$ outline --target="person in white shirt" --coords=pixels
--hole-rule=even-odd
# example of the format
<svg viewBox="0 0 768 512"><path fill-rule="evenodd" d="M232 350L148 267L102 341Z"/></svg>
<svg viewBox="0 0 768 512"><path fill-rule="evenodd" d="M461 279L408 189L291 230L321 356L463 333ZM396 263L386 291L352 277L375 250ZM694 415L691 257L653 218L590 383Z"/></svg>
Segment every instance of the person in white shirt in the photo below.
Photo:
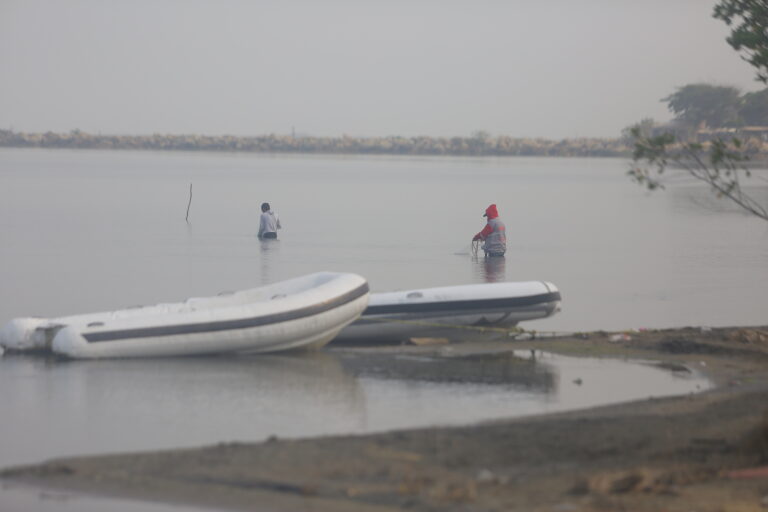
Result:
<svg viewBox="0 0 768 512"><path fill-rule="evenodd" d="M269 203L264 202L261 206L260 224L258 234L258 238L263 239L277 239L277 230L282 228L277 214L272 211Z"/></svg>

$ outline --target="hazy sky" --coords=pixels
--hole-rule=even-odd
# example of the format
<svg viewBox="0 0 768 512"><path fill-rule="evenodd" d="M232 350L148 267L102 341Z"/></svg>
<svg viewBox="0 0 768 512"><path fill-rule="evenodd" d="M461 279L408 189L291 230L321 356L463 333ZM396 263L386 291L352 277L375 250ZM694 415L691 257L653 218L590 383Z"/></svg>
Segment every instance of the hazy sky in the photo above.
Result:
<svg viewBox="0 0 768 512"><path fill-rule="evenodd" d="M0 0L0 128L21 131L68 131L72 129L113 134L190 133L250 135L296 133L326 136L378 136L395 135L466 136L478 130L519 137L617 136L622 128L646 116L666 121L670 116L660 99L686 83L705 82L736 86L745 91L761 89L750 66L724 41L729 29L710 15L715 1L701 0L227 0Z"/></svg>

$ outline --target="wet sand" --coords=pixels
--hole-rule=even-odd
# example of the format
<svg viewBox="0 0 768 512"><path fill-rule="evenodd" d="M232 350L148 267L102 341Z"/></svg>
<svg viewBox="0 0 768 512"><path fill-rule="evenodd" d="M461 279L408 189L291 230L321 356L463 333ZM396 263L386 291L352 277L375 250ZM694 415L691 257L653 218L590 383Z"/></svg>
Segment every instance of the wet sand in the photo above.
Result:
<svg viewBox="0 0 768 512"><path fill-rule="evenodd" d="M717 385L712 391L686 396L646 400L585 410L459 427L416 429L379 434L292 440L273 439L255 444L230 443L201 448L120 455L59 459L45 464L2 470L0 477L10 480L105 495L233 510L312 510L316 511L417 510L512 510L591 511L606 510L731 511L768 510L768 328L762 327L702 330L693 328L631 333L630 339L612 343L609 333L591 333L570 337L517 341L499 333L467 336L451 342L451 357L533 349L571 355L652 359L672 371L703 370ZM411 353L439 357L446 352L444 344L350 349L376 355L377 364L399 365L396 354Z"/></svg>

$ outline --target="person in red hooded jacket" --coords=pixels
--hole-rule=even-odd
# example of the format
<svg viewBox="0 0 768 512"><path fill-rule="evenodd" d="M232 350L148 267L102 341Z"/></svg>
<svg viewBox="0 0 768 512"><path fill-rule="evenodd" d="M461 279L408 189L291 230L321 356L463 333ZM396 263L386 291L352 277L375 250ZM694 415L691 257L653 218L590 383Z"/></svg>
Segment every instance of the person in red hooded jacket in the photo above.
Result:
<svg viewBox="0 0 768 512"><path fill-rule="evenodd" d="M485 211L484 217L487 217L487 224L483 229L473 237L472 241L481 240L485 242L482 247L486 257L503 257L506 251L506 229L504 223L500 220L496 204L491 204Z"/></svg>

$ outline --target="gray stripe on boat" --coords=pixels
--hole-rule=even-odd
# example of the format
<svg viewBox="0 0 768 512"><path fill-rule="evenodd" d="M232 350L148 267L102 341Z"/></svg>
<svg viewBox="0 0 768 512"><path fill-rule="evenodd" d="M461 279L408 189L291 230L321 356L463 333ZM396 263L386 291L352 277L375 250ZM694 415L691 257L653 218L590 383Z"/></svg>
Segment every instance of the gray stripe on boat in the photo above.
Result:
<svg viewBox="0 0 768 512"><path fill-rule="evenodd" d="M369 292L367 281L355 289L337 297L318 304L284 312L243 319L212 322L173 325L86 333L81 335L90 343L94 343L150 337L205 333L242 329L278 323L304 318L322 313L353 301Z"/></svg>
<svg viewBox="0 0 768 512"><path fill-rule="evenodd" d="M549 293L520 297L450 301L381 305L370 305L363 313L363 319L367 316L386 314L411 313L426 313L483 310L499 309L529 306L562 300L559 292L549 292Z"/></svg>

